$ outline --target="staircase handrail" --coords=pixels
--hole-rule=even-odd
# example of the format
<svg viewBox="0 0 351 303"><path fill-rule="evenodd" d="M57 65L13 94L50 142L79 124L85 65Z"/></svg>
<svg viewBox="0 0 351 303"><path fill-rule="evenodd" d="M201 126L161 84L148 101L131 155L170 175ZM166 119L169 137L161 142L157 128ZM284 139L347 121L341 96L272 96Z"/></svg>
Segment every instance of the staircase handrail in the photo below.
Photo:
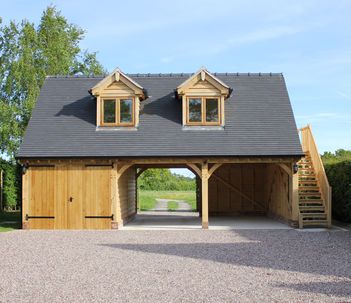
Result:
<svg viewBox="0 0 351 303"><path fill-rule="evenodd" d="M311 127L308 123L308 125L304 127L299 129L301 136L301 142L304 154L309 152L311 158L312 164L314 168L316 176L316 179L320 187L321 192L323 199L326 212L327 216L328 226L329 228L331 226L332 198L332 194L331 187L328 180L321 157L320 156L315 140L312 133Z"/></svg>

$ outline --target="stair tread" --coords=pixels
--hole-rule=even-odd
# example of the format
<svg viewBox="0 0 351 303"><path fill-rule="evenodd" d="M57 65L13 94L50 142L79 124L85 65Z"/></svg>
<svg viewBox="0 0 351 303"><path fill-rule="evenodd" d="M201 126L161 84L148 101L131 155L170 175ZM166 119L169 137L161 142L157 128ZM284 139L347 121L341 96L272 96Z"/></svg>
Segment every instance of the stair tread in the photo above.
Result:
<svg viewBox="0 0 351 303"><path fill-rule="evenodd" d="M317 190L319 191L319 186L299 186L299 190L314 190L318 191Z"/></svg>
<svg viewBox="0 0 351 303"><path fill-rule="evenodd" d="M326 208L322 205L318 206L310 206L302 205L299 207L300 211L303 210L316 210L320 211L318 210L324 211L325 209Z"/></svg>

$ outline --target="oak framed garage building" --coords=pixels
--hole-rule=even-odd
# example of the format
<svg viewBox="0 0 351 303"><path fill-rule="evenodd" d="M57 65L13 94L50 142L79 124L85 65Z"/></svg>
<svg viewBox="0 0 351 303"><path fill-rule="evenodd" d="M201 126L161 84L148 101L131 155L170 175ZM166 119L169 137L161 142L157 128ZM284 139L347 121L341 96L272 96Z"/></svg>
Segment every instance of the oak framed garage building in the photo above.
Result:
<svg viewBox="0 0 351 303"><path fill-rule="evenodd" d="M331 226L331 191L309 126L301 129L301 143L291 107L283 74L267 74L211 73L203 68L194 74L139 74L127 75L117 69L106 77L47 77L42 88L17 157L23 167L23 199L22 203L23 227L29 229L102 229L119 228L136 214L136 179L146 169L152 167L187 167L196 174L198 182L198 207L201 214L203 228L209 228L209 215L230 214L262 214L276 217L296 226Z"/></svg>

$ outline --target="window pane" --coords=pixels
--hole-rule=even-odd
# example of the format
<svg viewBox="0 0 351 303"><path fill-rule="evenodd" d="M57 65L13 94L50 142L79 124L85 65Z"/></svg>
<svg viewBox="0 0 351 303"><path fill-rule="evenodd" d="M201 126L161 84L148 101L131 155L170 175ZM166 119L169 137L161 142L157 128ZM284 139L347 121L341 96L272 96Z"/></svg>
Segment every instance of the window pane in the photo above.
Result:
<svg viewBox="0 0 351 303"><path fill-rule="evenodd" d="M132 112L133 104L131 99L121 99L120 102L120 123L129 123L133 122L133 116Z"/></svg>
<svg viewBox="0 0 351 303"><path fill-rule="evenodd" d="M192 98L190 99L189 100L189 122L200 122L202 121L201 108L201 98Z"/></svg>
<svg viewBox="0 0 351 303"><path fill-rule="evenodd" d="M107 123L115 123L115 119L116 115L115 110L115 100L104 100L104 121L102 122Z"/></svg>
<svg viewBox="0 0 351 303"><path fill-rule="evenodd" d="M206 100L206 122L217 122L219 121L219 117L218 112L219 114L218 103L218 99L215 99L209 98L207 99Z"/></svg>

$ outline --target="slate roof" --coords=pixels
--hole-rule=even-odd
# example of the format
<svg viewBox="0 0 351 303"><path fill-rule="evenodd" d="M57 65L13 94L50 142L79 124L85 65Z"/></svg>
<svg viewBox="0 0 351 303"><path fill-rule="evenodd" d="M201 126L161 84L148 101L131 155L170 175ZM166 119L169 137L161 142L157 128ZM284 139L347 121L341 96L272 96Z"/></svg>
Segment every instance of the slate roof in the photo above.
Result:
<svg viewBox="0 0 351 303"><path fill-rule="evenodd" d="M175 98L174 89L192 75L188 74L138 74L128 75L145 88L148 92L149 98L141 103L140 122L138 129L130 130L96 130L96 100L87 92L103 77L49 77L45 80L21 145L17 158L94 157L203 156L296 156L303 155L283 74L255 74L217 73L213 74L233 89L231 96L225 102L225 127L211 129L183 128L182 123L181 101Z"/></svg>

